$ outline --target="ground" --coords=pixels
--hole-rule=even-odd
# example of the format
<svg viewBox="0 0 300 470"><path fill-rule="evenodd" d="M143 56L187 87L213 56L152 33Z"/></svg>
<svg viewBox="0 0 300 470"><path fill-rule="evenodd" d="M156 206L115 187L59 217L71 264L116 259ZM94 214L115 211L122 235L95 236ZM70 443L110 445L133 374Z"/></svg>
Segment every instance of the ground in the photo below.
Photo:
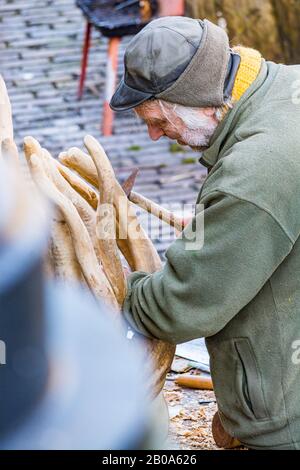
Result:
<svg viewBox="0 0 300 470"><path fill-rule="evenodd" d="M211 422L215 412L217 411L217 405L213 401L215 398L213 391L196 390L185 388L178 386L172 381L167 381L165 387L164 393L169 407L170 419L170 439L169 437L170 447L174 442L178 449L190 450L214 450L218 449L214 441L211 431ZM206 404L199 404L200 400L211 401L213 402Z"/></svg>
<svg viewBox="0 0 300 470"><path fill-rule="evenodd" d="M82 139L89 132L102 142L121 182L127 177L133 167L139 167L141 171L134 189L167 207L170 204L194 204L207 170L198 163L199 155L166 139L154 143L149 139L145 125L130 112L115 116L113 136L104 138L100 133L107 55L107 41L94 29L92 39L85 91L81 101L76 100L85 20L73 0L2 0L0 7L0 71L6 82L13 107L15 138L20 149L24 137L29 134L36 138L55 156L61 151L73 146L83 147ZM214 447L209 424L217 406L213 403L205 406L199 405L198 400L213 396L213 392L196 391L176 387L173 382L167 382L165 394L172 414L179 413L171 419L170 433L177 447L184 449L205 449ZM173 234L168 232L168 227L158 227L157 223L151 227L151 236L161 256L172 240ZM119 64L119 77L123 67L121 57L130 38L126 37L122 41Z"/></svg>

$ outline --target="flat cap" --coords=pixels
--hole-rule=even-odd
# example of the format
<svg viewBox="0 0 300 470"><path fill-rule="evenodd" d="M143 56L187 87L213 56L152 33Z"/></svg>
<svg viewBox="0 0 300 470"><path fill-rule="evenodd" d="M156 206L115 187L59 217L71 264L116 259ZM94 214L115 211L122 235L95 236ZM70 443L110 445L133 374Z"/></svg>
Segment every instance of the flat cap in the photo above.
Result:
<svg viewBox="0 0 300 470"><path fill-rule="evenodd" d="M201 20L174 16L160 18L152 21L140 32L133 38L127 47L124 59L125 73L111 100L110 105L113 110L120 111L131 109L151 98L159 98L182 105L199 107L220 106L225 103L226 95L225 89L228 76L229 65L233 54L230 49L228 37L223 29L207 20Z"/></svg>

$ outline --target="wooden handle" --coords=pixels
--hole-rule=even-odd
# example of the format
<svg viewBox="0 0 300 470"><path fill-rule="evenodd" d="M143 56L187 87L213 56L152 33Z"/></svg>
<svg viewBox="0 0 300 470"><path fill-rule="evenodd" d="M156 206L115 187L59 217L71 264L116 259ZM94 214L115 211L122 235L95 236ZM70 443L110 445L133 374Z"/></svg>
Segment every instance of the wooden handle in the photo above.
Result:
<svg viewBox="0 0 300 470"><path fill-rule="evenodd" d="M129 200L137 205L141 208L173 227L177 230L181 232L183 229L185 224L183 219L177 216L173 213L154 202L147 198L137 193L132 191L128 196Z"/></svg>
<svg viewBox="0 0 300 470"><path fill-rule="evenodd" d="M221 422L218 412L216 412L213 418L212 423L212 433L216 444L219 448L230 449L241 446L241 444L239 440L234 437L231 436L224 428Z"/></svg>
<svg viewBox="0 0 300 470"><path fill-rule="evenodd" d="M184 374L179 376L178 376L175 381L176 384L187 387L192 388L207 390L213 390L213 386L212 382L211 377L199 375Z"/></svg>

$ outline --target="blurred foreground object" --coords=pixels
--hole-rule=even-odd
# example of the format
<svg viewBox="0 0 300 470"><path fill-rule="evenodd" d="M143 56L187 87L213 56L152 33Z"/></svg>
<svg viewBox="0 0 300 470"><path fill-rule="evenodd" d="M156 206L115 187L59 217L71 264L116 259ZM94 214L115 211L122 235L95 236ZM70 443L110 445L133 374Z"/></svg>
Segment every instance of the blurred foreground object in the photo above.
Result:
<svg viewBox="0 0 300 470"><path fill-rule="evenodd" d="M5 82L0 74L0 146L5 139L13 140L13 129L12 118L11 107L7 92Z"/></svg>
<svg viewBox="0 0 300 470"><path fill-rule="evenodd" d="M150 409L143 384L143 352L138 348L134 348L116 331L105 310L88 292L79 287L45 282L43 271L43 257L47 242L48 229L46 220L47 208L33 188L28 187L17 172L1 162L0 167L0 335L6 351L5 363L0 365L0 449L133 449L142 446L151 423Z"/></svg>

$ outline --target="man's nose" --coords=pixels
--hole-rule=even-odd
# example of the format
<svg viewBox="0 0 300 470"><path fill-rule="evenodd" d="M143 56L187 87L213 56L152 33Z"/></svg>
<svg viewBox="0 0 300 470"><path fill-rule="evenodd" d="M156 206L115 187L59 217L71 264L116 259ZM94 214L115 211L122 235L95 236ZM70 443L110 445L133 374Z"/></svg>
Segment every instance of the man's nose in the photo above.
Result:
<svg viewBox="0 0 300 470"><path fill-rule="evenodd" d="M160 137L164 135L164 133L160 127L156 126L152 126L148 125L148 131L150 138L154 141L160 140L159 139Z"/></svg>

